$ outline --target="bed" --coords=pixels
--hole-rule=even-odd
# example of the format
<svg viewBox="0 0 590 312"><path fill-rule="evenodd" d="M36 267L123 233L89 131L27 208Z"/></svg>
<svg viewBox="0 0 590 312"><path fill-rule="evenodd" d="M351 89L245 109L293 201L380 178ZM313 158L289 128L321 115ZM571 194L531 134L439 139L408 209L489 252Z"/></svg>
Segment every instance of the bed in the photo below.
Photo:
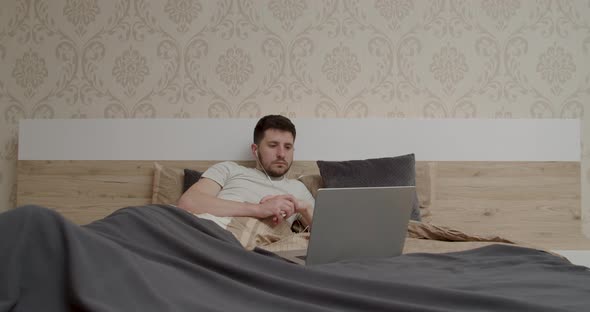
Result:
<svg viewBox="0 0 590 312"><path fill-rule="evenodd" d="M159 192L179 181L184 168L203 171L214 162L231 159L251 165L244 151L254 120L140 120L30 121L21 122L18 169L18 205L33 204L51 208L31 206L11 211L0 228L17 230L29 227L20 245L2 236L14 255L12 265L32 268L49 265L54 268L40 284L49 297L64 299L27 301L12 289L0 309L16 303L97 310L247 310L358 311L371 310L462 311L489 310L580 311L589 305L590 274L586 266L574 265L557 253L583 257L590 244L582 232L582 213L580 203L579 124L574 120L470 121L450 120L298 120L297 160L290 173L294 177L317 177L319 173L314 159L344 160L416 153L415 173L423 221L410 224L404 255L389 259L356 260L313 267L296 266L276 256L272 249L298 245L302 239L287 242L244 239L240 235L158 201ZM211 139L211 133L241 133L220 143ZM319 133L332 144L323 150L313 138ZM167 171L170 182L163 187L154 183L158 174L162 179ZM416 133L411 136L393 136L397 144L382 144L392 138L392 133ZM56 247L49 250L34 248L40 241ZM190 142L211 142L207 148ZM266 232L256 237L273 237ZM16 272L7 277L17 279Z"/></svg>

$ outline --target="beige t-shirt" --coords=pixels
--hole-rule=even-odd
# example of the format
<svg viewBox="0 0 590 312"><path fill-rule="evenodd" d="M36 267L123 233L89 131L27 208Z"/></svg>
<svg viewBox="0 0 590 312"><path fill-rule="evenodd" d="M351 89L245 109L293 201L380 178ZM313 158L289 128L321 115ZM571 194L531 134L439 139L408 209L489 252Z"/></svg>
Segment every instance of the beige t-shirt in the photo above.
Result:
<svg viewBox="0 0 590 312"><path fill-rule="evenodd" d="M271 195L275 195L290 194L299 200L307 201L313 206L315 203L313 197L304 184L297 180L284 177L277 178L267 177L265 173L255 168L249 168L242 166L230 161L226 161L214 165L204 172L202 177L211 179L223 187L216 197L223 199L241 202L258 203L264 196ZM228 217L217 217L210 214L198 214L199 217L212 220L223 228L226 228L232 218ZM287 219L291 224L297 216L294 215Z"/></svg>

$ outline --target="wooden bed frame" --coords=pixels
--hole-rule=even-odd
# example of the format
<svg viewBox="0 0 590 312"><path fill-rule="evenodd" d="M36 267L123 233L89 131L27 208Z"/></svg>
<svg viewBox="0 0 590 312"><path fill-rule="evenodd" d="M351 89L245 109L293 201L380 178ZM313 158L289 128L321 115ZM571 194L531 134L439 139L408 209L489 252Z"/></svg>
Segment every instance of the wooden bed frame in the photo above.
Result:
<svg viewBox="0 0 590 312"><path fill-rule="evenodd" d="M580 198L580 161L506 161L482 160L464 161L431 161L417 158L417 183L419 187L431 189L430 213L424 220L479 235L493 234L548 249L575 250L590 250L590 241L582 233ZM204 170L221 159L189 161L160 159L124 160L56 159L59 157L35 159L21 159L20 145L17 178L17 205L35 204L53 208L75 222L82 224L98 219L122 207L151 203L153 174L155 161L167 166ZM296 177L302 174L319 174L314 160L301 160L294 163L290 175ZM21 128L21 135L29 133Z"/></svg>

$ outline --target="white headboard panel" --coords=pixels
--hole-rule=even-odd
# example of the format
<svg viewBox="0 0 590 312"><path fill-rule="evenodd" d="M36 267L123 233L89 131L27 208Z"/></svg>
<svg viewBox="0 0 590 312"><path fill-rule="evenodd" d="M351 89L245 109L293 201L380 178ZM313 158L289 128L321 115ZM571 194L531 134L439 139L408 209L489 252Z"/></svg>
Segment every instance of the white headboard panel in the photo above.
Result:
<svg viewBox="0 0 590 312"><path fill-rule="evenodd" d="M370 158L415 153L417 160L424 161L580 161L580 121L576 119L386 119L378 118L356 119L301 119L292 119L297 128L296 160L337 160ZM20 121L19 138L19 160L243 160L250 159L249 148L256 119L37 119Z"/></svg>

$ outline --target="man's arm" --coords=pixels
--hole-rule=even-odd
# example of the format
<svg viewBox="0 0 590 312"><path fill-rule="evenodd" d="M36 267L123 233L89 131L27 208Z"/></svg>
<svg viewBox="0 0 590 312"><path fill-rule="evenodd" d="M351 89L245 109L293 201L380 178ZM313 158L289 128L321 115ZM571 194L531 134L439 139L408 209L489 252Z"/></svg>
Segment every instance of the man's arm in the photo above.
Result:
<svg viewBox="0 0 590 312"><path fill-rule="evenodd" d="M250 203L227 200L217 198L218 193L221 191L221 187L218 183L211 179L203 177L183 194L176 205L180 208L196 214L207 213L217 216L226 217L246 217L265 218L271 216L276 216L279 223L282 219L282 211L288 216L294 213L295 209L293 203L285 199L278 198L261 203Z"/></svg>

